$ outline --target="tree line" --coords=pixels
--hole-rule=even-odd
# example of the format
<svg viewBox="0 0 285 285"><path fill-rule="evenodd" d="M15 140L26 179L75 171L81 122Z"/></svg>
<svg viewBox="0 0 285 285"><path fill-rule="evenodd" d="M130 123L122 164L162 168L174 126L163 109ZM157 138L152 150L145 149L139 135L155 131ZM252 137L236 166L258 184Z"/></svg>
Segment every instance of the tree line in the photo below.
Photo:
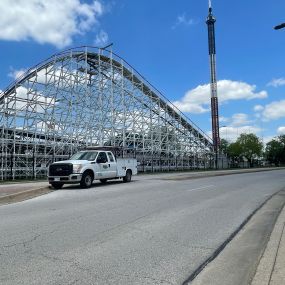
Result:
<svg viewBox="0 0 285 285"><path fill-rule="evenodd" d="M236 141L231 143L225 139L221 139L220 149L231 161L232 166L238 166L242 162L247 161L250 167L267 164L276 166L285 165L285 135L281 135L274 138L270 141L264 145L259 137L252 133L248 134L242 134L238 137Z"/></svg>

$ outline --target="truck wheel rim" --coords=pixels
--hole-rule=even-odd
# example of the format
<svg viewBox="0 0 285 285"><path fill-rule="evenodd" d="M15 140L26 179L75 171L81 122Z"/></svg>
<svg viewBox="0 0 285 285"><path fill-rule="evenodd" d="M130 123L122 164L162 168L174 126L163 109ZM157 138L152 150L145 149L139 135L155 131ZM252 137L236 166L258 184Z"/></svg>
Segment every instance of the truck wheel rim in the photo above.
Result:
<svg viewBox="0 0 285 285"><path fill-rule="evenodd" d="M85 182L87 186L90 186L91 184L91 177L90 176L86 176L85 178Z"/></svg>

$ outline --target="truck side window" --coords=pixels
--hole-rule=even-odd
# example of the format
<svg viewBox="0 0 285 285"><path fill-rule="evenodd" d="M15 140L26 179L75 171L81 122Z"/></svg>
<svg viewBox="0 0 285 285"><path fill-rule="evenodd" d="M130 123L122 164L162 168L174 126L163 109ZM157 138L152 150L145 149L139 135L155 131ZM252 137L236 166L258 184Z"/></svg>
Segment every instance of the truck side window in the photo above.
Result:
<svg viewBox="0 0 285 285"><path fill-rule="evenodd" d="M109 161L112 162L114 162L114 160L113 156L111 152L108 152Z"/></svg>
<svg viewBox="0 0 285 285"><path fill-rule="evenodd" d="M108 160L107 156L105 152L100 152L97 158L98 161L98 159L101 160L108 162Z"/></svg>

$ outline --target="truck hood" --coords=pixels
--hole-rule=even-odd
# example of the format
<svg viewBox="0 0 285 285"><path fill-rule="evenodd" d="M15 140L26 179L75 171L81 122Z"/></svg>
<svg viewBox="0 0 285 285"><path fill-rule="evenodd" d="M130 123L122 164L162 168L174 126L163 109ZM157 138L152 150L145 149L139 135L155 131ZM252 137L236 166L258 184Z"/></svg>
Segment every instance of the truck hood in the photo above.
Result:
<svg viewBox="0 0 285 285"><path fill-rule="evenodd" d="M77 164L85 165L86 164L90 164L91 161L85 160L62 160L64 161L59 161L52 163L55 164L62 164L66 163Z"/></svg>

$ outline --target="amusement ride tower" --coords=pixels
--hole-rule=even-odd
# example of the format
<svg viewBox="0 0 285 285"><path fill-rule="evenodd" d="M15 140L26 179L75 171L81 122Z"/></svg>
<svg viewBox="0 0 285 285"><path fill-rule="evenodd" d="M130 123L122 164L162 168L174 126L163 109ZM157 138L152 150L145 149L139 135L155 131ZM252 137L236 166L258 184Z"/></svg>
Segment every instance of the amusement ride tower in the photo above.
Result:
<svg viewBox="0 0 285 285"><path fill-rule="evenodd" d="M216 20L212 13L212 9L211 0L209 0L209 12L206 23L208 27L208 35L209 55L210 59L211 89L211 105L212 127L212 137L214 146L214 150L216 155L216 167L217 167L219 147L220 144L219 127L218 102L217 91L216 65L216 59L215 36L215 24Z"/></svg>

